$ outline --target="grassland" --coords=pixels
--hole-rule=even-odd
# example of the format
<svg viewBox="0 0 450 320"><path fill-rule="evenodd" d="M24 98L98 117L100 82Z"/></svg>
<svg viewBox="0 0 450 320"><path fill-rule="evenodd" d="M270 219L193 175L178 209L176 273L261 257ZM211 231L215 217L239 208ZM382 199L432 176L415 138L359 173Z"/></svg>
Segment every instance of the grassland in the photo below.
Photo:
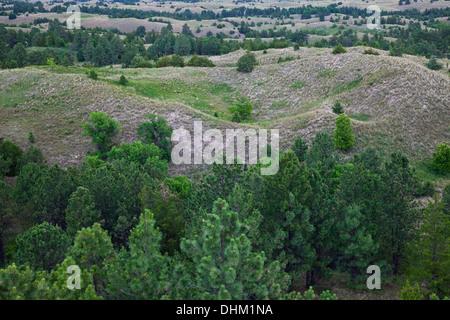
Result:
<svg viewBox="0 0 450 320"><path fill-rule="evenodd" d="M346 113L350 115L357 141L354 149L348 156L369 146L378 147L386 155L394 151L404 152L416 163L422 176L441 185L450 180L448 175L438 175L426 166L437 143L450 140L450 98L449 94L450 80L446 71L431 71L422 65L426 58L410 57L390 57L387 52L380 51L380 56L363 55L364 48L355 47L342 55L332 55L331 50L326 48L270 49L267 54L257 52L258 65L252 73L238 73L235 68L227 66L236 61L244 52L240 51L212 58L217 68L197 68L123 69L119 67L98 68L99 80L88 79L86 69L77 67L51 69L47 67L6 70L0 71L0 135L13 140L26 149L28 132L32 131L37 139L36 144L53 163L59 163L63 166L78 165L91 147L88 139L81 136L81 124L86 121L90 112L100 110L119 120L123 128L122 141L130 142L136 138L136 127L150 113L162 114L174 128L184 127L191 130L195 119L204 120L204 127L228 128L235 127L280 128L282 148L287 149L292 145L293 139L299 135L310 142L318 130L333 131L336 116L332 111L333 102L340 101ZM232 123L229 109L239 94L248 97L254 105L253 119L241 124ZM118 84L119 75L125 75L130 82L125 86ZM277 64L278 58L294 55L294 60Z"/></svg>

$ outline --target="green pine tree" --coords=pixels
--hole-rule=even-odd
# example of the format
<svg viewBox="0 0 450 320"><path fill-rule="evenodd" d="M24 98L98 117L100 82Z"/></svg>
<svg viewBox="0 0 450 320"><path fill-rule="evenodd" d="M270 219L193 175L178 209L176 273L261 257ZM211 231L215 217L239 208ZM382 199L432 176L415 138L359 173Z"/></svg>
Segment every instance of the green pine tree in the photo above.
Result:
<svg viewBox="0 0 450 320"><path fill-rule="evenodd" d="M352 133L352 125L349 117L344 114L340 114L335 121L336 127L334 134L336 148L338 148L345 151L353 148L354 143L356 139Z"/></svg>

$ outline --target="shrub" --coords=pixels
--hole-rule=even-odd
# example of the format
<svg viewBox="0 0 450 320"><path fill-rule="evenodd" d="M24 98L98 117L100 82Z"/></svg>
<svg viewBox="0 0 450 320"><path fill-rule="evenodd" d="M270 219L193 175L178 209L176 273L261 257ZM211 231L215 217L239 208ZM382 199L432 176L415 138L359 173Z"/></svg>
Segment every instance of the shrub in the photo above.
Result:
<svg viewBox="0 0 450 320"><path fill-rule="evenodd" d="M335 146L340 149L345 151L350 149L353 147L355 139L354 135L352 133L352 125L349 117L344 114L340 114L335 122L336 126L334 137L335 139Z"/></svg>
<svg viewBox="0 0 450 320"><path fill-rule="evenodd" d="M162 150L163 150L163 157L169 161L172 149L172 142L170 137L172 136L173 128L170 126L168 124L164 117L151 114L148 117L150 121L144 122L138 125L137 132L138 136L143 143L148 144L154 144Z"/></svg>
<svg viewBox="0 0 450 320"><path fill-rule="evenodd" d="M171 58L170 65L174 67L184 67L184 59L179 55L173 55Z"/></svg>
<svg viewBox="0 0 450 320"><path fill-rule="evenodd" d="M130 66L130 67L135 68L150 68L154 67L151 61L150 61L139 54L137 54L132 60Z"/></svg>
<svg viewBox="0 0 450 320"><path fill-rule="evenodd" d="M54 68L57 66L57 63L56 63L54 58L47 58L47 61L46 62L49 67Z"/></svg>
<svg viewBox="0 0 450 320"><path fill-rule="evenodd" d="M390 56L394 56L401 57L403 53L403 48L402 48L398 46L391 48L390 51Z"/></svg>
<svg viewBox="0 0 450 320"><path fill-rule="evenodd" d="M156 65L157 68L166 67L170 66L171 64L171 60L168 56L164 55L164 56L157 60Z"/></svg>
<svg viewBox="0 0 450 320"><path fill-rule="evenodd" d="M67 249L70 245L71 241L70 237L58 226L54 226L44 221L42 224L35 226L21 234L16 238L17 246L17 250L15 254L14 259L17 264L23 264L28 263L32 268L49 271L64 259Z"/></svg>
<svg viewBox="0 0 450 320"><path fill-rule="evenodd" d="M366 49L363 53L364 54L375 55L379 55L379 54L375 49L374 51L371 47L370 49Z"/></svg>
<svg viewBox="0 0 450 320"><path fill-rule="evenodd" d="M438 62L435 56L431 56L430 60L425 64L429 69L434 70L441 70L443 66L442 64Z"/></svg>
<svg viewBox="0 0 450 320"><path fill-rule="evenodd" d="M332 110L334 113L339 115L340 114L344 112L344 111L343 107L339 101L336 101L333 106L332 109Z"/></svg>
<svg viewBox="0 0 450 320"><path fill-rule="evenodd" d="M423 294L421 294L419 285L416 283L414 287L411 286L409 280L407 280L403 287L401 291L398 295L401 300L423 300Z"/></svg>
<svg viewBox="0 0 450 320"><path fill-rule="evenodd" d="M118 122L112 119L106 114L100 111L98 112L93 112L89 115L90 123L83 124L84 131L82 132L83 136L91 136L93 143L97 144L98 150L100 151L101 155L105 155L110 148L112 143L112 138L120 133L121 128Z"/></svg>
<svg viewBox="0 0 450 320"><path fill-rule="evenodd" d="M293 56L285 56L287 57L282 58L284 57L279 57L278 61L277 62L277 63L288 62L286 61L291 61L295 60L295 57Z"/></svg>
<svg viewBox="0 0 450 320"><path fill-rule="evenodd" d="M90 70L92 71L89 71L88 77L95 80L98 79L98 73L94 70Z"/></svg>
<svg viewBox="0 0 450 320"><path fill-rule="evenodd" d="M237 63L237 71L242 72L252 72L254 68L255 65L257 64L255 55L253 53L249 52L248 52L240 58Z"/></svg>
<svg viewBox="0 0 450 320"><path fill-rule="evenodd" d="M124 75L121 75L119 81L119 82L121 85L125 85L129 82L128 81Z"/></svg>
<svg viewBox="0 0 450 320"><path fill-rule="evenodd" d="M194 55L186 64L187 66L202 67L213 67L215 66L211 60L210 60L206 57L200 57L195 54Z"/></svg>
<svg viewBox="0 0 450 320"><path fill-rule="evenodd" d="M431 164L434 169L442 171L450 171L450 147L448 143L444 142L437 146L434 153L433 154L433 160Z"/></svg>
<svg viewBox="0 0 450 320"><path fill-rule="evenodd" d="M19 174L20 168L20 162L23 155L23 150L17 145L6 139L0 146L0 158L9 163L9 168L6 173L7 176L15 176Z"/></svg>
<svg viewBox="0 0 450 320"><path fill-rule="evenodd" d="M32 132L29 132L28 139L28 140L30 143L34 143L35 141L35 137Z"/></svg>
<svg viewBox="0 0 450 320"><path fill-rule="evenodd" d="M342 46L343 45L339 43L338 45L333 48L332 54L341 54L346 53L346 49Z"/></svg>
<svg viewBox="0 0 450 320"><path fill-rule="evenodd" d="M235 105L230 109L233 113L233 117L232 121L237 122L250 118L252 113L252 105L250 100L245 97L239 97Z"/></svg>
<svg viewBox="0 0 450 320"><path fill-rule="evenodd" d="M232 122L236 122L239 123L241 122L241 118L239 114L240 113L233 113L232 120L231 118Z"/></svg>

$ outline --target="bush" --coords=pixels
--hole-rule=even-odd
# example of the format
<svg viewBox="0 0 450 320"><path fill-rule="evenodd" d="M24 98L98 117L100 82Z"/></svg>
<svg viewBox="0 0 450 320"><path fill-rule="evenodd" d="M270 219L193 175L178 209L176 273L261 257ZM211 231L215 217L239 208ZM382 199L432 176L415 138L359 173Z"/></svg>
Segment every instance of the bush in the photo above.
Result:
<svg viewBox="0 0 450 320"><path fill-rule="evenodd" d="M70 237L58 226L54 226L44 221L42 224L35 226L18 236L16 240L17 244L17 250L15 254L14 259L17 264L23 264L28 263L33 269L45 270L49 271L64 259L67 249L71 242Z"/></svg>
<svg viewBox="0 0 450 320"><path fill-rule="evenodd" d="M15 176L19 174L20 168L20 162L23 155L23 151L20 147L8 140L5 140L0 146L0 158L9 163L9 167L6 173L7 176Z"/></svg>
<svg viewBox="0 0 450 320"><path fill-rule="evenodd" d="M344 114L340 114L335 122L336 126L334 137L335 139L335 147L345 151L350 149L353 147L355 139L354 135L352 133L352 125L349 117Z"/></svg>
<svg viewBox="0 0 450 320"><path fill-rule="evenodd" d="M119 81L119 82L121 85L125 85L129 82L128 81L124 75L121 75Z"/></svg>
<svg viewBox="0 0 450 320"><path fill-rule="evenodd" d="M239 114L240 113L233 113L233 115L231 121L234 122L239 123L241 122L241 118Z"/></svg>
<svg viewBox="0 0 450 320"><path fill-rule="evenodd" d="M170 160L171 153L172 149L172 144L171 137L174 129L170 126L168 124L164 117L151 114L148 117L150 121L144 122L138 125L137 132L138 136L143 143L148 144L154 144L162 150L163 150L163 157L168 160Z"/></svg>
<svg viewBox="0 0 450 320"><path fill-rule="evenodd" d="M34 143L35 141L35 137L32 132L29 132L28 139L28 140L30 143Z"/></svg>
<svg viewBox="0 0 450 320"><path fill-rule="evenodd" d="M375 49L374 51L371 47L370 49L366 49L363 53L364 54L375 55L379 55L379 54Z"/></svg>
<svg viewBox="0 0 450 320"><path fill-rule="evenodd" d="M139 54L137 54L132 60L130 66L130 67L135 68L152 68L154 67L151 61L144 57Z"/></svg>
<svg viewBox="0 0 450 320"><path fill-rule="evenodd" d="M156 67L159 68L171 66L171 60L168 56L164 55L164 56L157 60L156 63Z"/></svg>
<svg viewBox="0 0 450 320"><path fill-rule="evenodd" d="M448 143L444 142L437 146L434 153L433 154L433 160L431 164L434 169L446 172L450 172L450 147Z"/></svg>
<svg viewBox="0 0 450 320"><path fill-rule="evenodd" d="M54 68L58 65L57 64L54 58L53 57L51 58L47 58L47 62L46 60L47 65L51 68Z"/></svg>
<svg viewBox="0 0 450 320"><path fill-rule="evenodd" d="M398 295L401 300L423 300L423 294L421 293L419 285L416 283L414 287L411 286L409 280L407 280L403 287L401 291Z"/></svg>
<svg viewBox="0 0 450 320"><path fill-rule="evenodd" d="M397 46L398 47L394 47L390 49L390 56L394 56L401 57L403 53L403 49L402 48Z"/></svg>
<svg viewBox="0 0 450 320"><path fill-rule="evenodd" d="M195 54L194 55L186 64L187 66L202 67L213 67L215 66L211 60L210 60L206 57L200 57Z"/></svg>
<svg viewBox="0 0 450 320"><path fill-rule="evenodd" d="M20 166L21 168L28 164L29 162L36 163L39 167L43 168L46 167L46 160L41 150L37 147L32 145L28 148L26 152L22 157L20 161Z"/></svg>
<svg viewBox="0 0 450 320"><path fill-rule="evenodd" d="M184 59L179 55L173 55L171 58L170 65L174 67L184 67Z"/></svg>
<svg viewBox="0 0 450 320"><path fill-rule="evenodd" d="M255 65L257 64L255 55L253 53L249 52L248 52L238 60L237 65L237 71L242 72L252 72L254 68Z"/></svg>
<svg viewBox="0 0 450 320"><path fill-rule="evenodd" d="M435 56L431 56L430 60L425 64L429 69L434 70L441 70L443 66L442 64L437 62L437 60Z"/></svg>
<svg viewBox="0 0 450 320"><path fill-rule="evenodd" d="M341 54L346 53L346 49L342 46L343 45L339 43L338 45L333 48L332 54Z"/></svg>
<svg viewBox="0 0 450 320"><path fill-rule="evenodd" d="M344 111L343 107L339 101L336 101L333 106L332 109L332 110L334 113L339 115L340 114L344 112Z"/></svg>
<svg viewBox="0 0 450 320"><path fill-rule="evenodd" d="M92 71L89 71L88 77L95 80L98 79L98 73L94 70L90 70Z"/></svg>
<svg viewBox="0 0 450 320"><path fill-rule="evenodd" d="M291 61L295 60L295 57L293 56L285 56L287 57L282 58L284 57L279 57L277 63L288 62L286 61Z"/></svg>
<svg viewBox="0 0 450 320"><path fill-rule="evenodd" d="M82 132L83 136L91 136L93 143L97 144L98 150L100 151L101 155L105 155L110 148L112 143L112 138L120 133L121 128L118 122L110 118L106 113L98 111L100 112L92 112L90 115L90 123L83 124L84 131Z"/></svg>
<svg viewBox="0 0 450 320"><path fill-rule="evenodd" d="M250 100L245 97L239 97L235 105L231 108L232 113L233 111L233 117L232 121L237 122L250 118L252 113L252 105Z"/></svg>

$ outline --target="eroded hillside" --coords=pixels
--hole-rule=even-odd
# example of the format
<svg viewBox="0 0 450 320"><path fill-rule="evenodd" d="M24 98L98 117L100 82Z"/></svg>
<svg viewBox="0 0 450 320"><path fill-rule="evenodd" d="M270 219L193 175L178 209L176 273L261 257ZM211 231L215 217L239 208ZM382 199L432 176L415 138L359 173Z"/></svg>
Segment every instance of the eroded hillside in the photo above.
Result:
<svg viewBox="0 0 450 320"><path fill-rule="evenodd" d="M292 49L270 49L267 54L256 52L259 64L252 73L239 73L234 66L242 51L212 58L217 67L211 68L197 68L123 69L119 67L98 69L99 80L88 79L83 68L33 68L0 71L0 135L13 140L24 148L28 145L27 137L30 130L36 137L36 145L41 148L51 163L59 163L63 166L77 165L92 147L88 139L82 136L81 124L85 122L92 111L104 111L120 122L122 127L121 141L137 140L136 127L150 113L162 114L174 128L184 127L191 130L195 119L202 119L205 127L227 128L232 127L279 128L281 136L280 144L285 149L291 146L293 138L300 135L310 142L318 130L333 130L336 116L332 111L332 104L339 100L352 120L357 141L354 152L371 145L379 147L387 152L398 150L417 160L430 156L437 143L450 139L450 80L445 71L432 71L423 66L424 59L409 56L392 57L382 50L379 56L363 54L365 47L348 48L347 54L331 55L331 49L308 48ZM244 95L252 100L254 117L247 123L232 123L229 109L237 95ZM130 80L128 86L120 86L117 79L123 74ZM289 61L279 62L280 57Z"/></svg>

